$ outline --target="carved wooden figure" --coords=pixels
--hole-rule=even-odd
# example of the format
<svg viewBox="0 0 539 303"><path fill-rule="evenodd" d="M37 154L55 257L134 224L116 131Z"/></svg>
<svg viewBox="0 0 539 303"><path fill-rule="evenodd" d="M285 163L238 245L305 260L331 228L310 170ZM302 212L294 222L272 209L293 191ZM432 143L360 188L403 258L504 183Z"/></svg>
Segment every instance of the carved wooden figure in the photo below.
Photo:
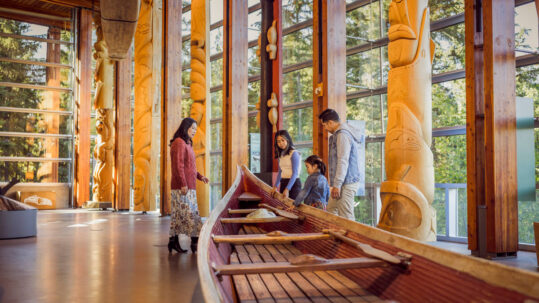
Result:
<svg viewBox="0 0 539 303"><path fill-rule="evenodd" d="M151 148L152 99L153 95L152 84L152 0L142 0L135 36L135 75L134 79L135 89L134 128L134 163L135 167L134 176L134 211L146 211L150 210L150 189L151 177L150 170Z"/></svg>
<svg viewBox="0 0 539 303"><path fill-rule="evenodd" d="M137 21L139 14L140 0L109 0L100 2L101 20L104 38L107 43L109 51L109 58L113 60L118 60L126 58L128 52L134 37Z"/></svg>
<svg viewBox="0 0 539 303"><path fill-rule="evenodd" d="M113 62L109 59L107 45L103 38L102 28L100 22L100 15L94 15L94 20L96 27L97 42L94 44L96 65L94 78L96 90L94 102L94 106L97 115L96 120L96 125L97 137L94 152L94 157L96 161L93 175L92 200L95 202L113 202L113 175L112 173L114 165L114 129L113 118L114 112L113 105L113 77L114 67Z"/></svg>
<svg viewBox="0 0 539 303"><path fill-rule="evenodd" d="M432 204L434 197L434 180L433 157L430 147L432 131L431 105L431 65L434 47L430 37L428 0L393 0L390 5L389 12L390 27L388 33L389 40L388 55L391 68L388 79L388 127L385 142L385 159L387 180L382 183L381 190L382 208L378 227L419 240L428 241L436 241L436 214Z"/></svg>
<svg viewBox="0 0 539 303"><path fill-rule="evenodd" d="M274 20L271 27L268 29L267 33L268 45L266 46L266 50L269 54L270 59L273 60L276 58L277 52L277 44L276 46L277 41L277 37L276 20Z"/></svg>
<svg viewBox="0 0 539 303"><path fill-rule="evenodd" d="M193 140L193 148L195 152L197 170L204 176L208 176L208 167L206 167L206 159L207 155L206 150L206 95L207 93L206 86L206 22L205 18L206 14L206 0L193 0L191 3L191 12L192 16L191 29L191 70L190 77L191 81L190 92L190 97L194 101L191 107L190 115L197 123L198 128ZM201 182L197 182L196 188L198 205L201 216L209 216L209 186Z"/></svg>
<svg viewBox="0 0 539 303"><path fill-rule="evenodd" d="M277 132L278 111L277 109L278 105L278 101L275 93L272 92L271 97L272 98L267 101L267 105L270 109L268 113L268 117L270 122L273 126L273 133Z"/></svg>

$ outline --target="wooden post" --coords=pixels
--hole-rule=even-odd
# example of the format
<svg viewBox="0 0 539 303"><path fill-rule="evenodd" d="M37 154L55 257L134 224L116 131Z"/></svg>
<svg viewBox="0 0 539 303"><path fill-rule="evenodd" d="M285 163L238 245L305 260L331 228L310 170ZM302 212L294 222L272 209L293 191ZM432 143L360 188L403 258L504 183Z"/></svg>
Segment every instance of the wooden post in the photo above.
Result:
<svg viewBox="0 0 539 303"><path fill-rule="evenodd" d="M269 120L268 113L270 108L267 106L267 102L271 97L272 93L275 93L279 104L277 108L278 114L277 129L282 129L282 119L283 115L282 110L282 35L281 0L262 0L261 5L262 15L261 48L261 73L260 96L261 100L260 109L260 154L261 162L260 173L256 175L267 183L273 185L273 172L278 171L278 162L275 158L273 145L274 137L273 127ZM270 60L269 53L265 50L268 44L267 33L272 24L275 20L277 35L277 54L274 60Z"/></svg>
<svg viewBox="0 0 539 303"><path fill-rule="evenodd" d="M91 68L92 48L92 10L81 9L79 16L79 23L78 56L77 76L78 94L76 104L76 121L77 125L75 131L75 169L74 192L74 200L73 207L81 207L83 203L90 199L90 130L91 94L91 90L92 72Z"/></svg>
<svg viewBox="0 0 539 303"><path fill-rule="evenodd" d="M514 1L492 0L494 1L467 0L465 9L466 37L467 130L468 228L469 247L474 255L490 258L515 256L518 249L518 214L516 160L515 74L514 7Z"/></svg>
<svg viewBox="0 0 539 303"><path fill-rule="evenodd" d="M131 48L127 54L126 58L116 62L115 88L116 116L115 127L116 125L115 156L115 168L114 173L115 187L114 208L117 210L129 210L130 205L131 153L131 98L132 52Z"/></svg>
<svg viewBox="0 0 539 303"><path fill-rule="evenodd" d="M179 125L182 114L181 101L181 81L182 59L182 30L181 26L182 8L182 0L164 0L163 5L163 110L162 129L161 156L162 167L161 174L161 201L160 210L162 215L168 215L171 211L170 197L171 193L171 168L170 149L169 142L174 134Z"/></svg>
<svg viewBox="0 0 539 303"><path fill-rule="evenodd" d="M248 129L248 92L247 88L248 84L247 54L248 48L248 37L247 33L248 19L248 0L224 0L224 6L225 10L223 24L224 37L223 68L223 94L224 98L223 111L223 141L222 153L223 175L223 192L226 192L233 182L236 174L236 166L247 164L248 158L247 149L248 141L247 137Z"/></svg>
<svg viewBox="0 0 539 303"><path fill-rule="evenodd" d="M323 130L322 125L317 116L329 107L337 111L342 121L346 121L346 29L345 21L346 17L346 5L345 1L335 0L314 0L313 35L313 153L318 155L323 159L325 163L328 163L328 132Z"/></svg>

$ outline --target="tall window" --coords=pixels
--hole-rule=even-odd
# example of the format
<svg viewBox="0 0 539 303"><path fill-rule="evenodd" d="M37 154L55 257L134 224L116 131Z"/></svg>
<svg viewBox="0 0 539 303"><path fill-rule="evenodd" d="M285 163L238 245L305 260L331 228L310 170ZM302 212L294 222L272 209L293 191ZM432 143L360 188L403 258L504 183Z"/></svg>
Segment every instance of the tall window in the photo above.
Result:
<svg viewBox="0 0 539 303"><path fill-rule="evenodd" d="M72 30L72 18L66 18L62 27L35 24L0 18L0 182L7 182L14 178L25 184L20 187L22 191L34 183L48 183L50 188L54 187L57 191L53 206L57 208L68 207L71 202L69 191L72 182L73 158L73 134L74 34Z"/></svg>

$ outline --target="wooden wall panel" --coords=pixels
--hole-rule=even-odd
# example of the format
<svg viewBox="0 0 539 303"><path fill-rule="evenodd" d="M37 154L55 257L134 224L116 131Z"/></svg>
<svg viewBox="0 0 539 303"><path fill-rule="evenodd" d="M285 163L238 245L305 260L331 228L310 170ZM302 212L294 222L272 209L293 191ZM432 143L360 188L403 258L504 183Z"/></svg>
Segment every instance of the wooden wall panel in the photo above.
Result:
<svg viewBox="0 0 539 303"><path fill-rule="evenodd" d="M346 121L346 115L346 27L345 23L346 17L346 5L345 1L335 0L314 0L313 35L313 153L319 155L328 164L328 133L322 129L322 125L317 116L326 109L331 108L338 112L341 120ZM319 91L316 87L320 87Z"/></svg>
<svg viewBox="0 0 539 303"><path fill-rule="evenodd" d="M473 254L483 257L513 256L518 248L518 216L516 158L515 76L514 31L514 2L499 0L488 1L474 0L467 0L465 8L466 40L467 132L468 234L469 247Z"/></svg>
<svg viewBox="0 0 539 303"><path fill-rule="evenodd" d="M222 188L225 193L233 182L236 174L236 165L243 165L248 163L248 110L247 106L248 102L248 72L247 68L248 54L248 42L247 38L248 22L248 0L224 0L224 23L223 82L223 136L222 140L223 144L222 153L223 177Z"/></svg>
<svg viewBox="0 0 539 303"><path fill-rule="evenodd" d="M83 203L90 199L90 123L91 101L92 73L91 67L92 49L92 11L81 8L79 16L78 58L77 63L77 77L78 93L76 105L76 124L75 167L74 190L74 207L81 207Z"/></svg>
<svg viewBox="0 0 539 303"><path fill-rule="evenodd" d="M132 84L131 80L132 70L132 50L129 50L126 58L116 62L115 79L116 82L115 87L116 116L115 127L116 131L115 150L115 162L114 179L115 187L114 208L117 210L129 210L130 206L130 198L131 162L131 140L132 136L131 131L131 88Z"/></svg>
<svg viewBox="0 0 539 303"><path fill-rule="evenodd" d="M160 210L162 215L166 215L170 214L171 210L170 192L171 172L170 147L169 142L172 138L181 121L182 114L181 101L181 81L182 59L182 24L181 20L182 14L182 0L164 0L163 3L163 74L163 107L161 157L162 166L161 175L161 203Z"/></svg>

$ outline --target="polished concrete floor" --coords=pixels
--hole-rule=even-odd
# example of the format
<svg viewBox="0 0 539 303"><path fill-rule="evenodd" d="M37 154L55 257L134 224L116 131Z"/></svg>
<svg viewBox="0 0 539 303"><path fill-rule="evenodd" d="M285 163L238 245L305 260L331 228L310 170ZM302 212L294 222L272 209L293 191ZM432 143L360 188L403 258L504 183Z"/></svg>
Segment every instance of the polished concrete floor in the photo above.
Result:
<svg viewBox="0 0 539 303"><path fill-rule="evenodd" d="M192 302L202 302L197 269L196 255L189 252L184 254L169 253L166 246L168 239L169 218L153 214L116 213L92 211L71 210L69 211L39 211L38 216L38 236L32 238L5 240L0 240L0 302ZM187 238L182 238L182 247L187 248L189 243Z"/></svg>
<svg viewBox="0 0 539 303"><path fill-rule="evenodd" d="M166 245L168 241L168 231L170 219L156 214L120 213L80 210L39 211L38 216L38 236L32 238L5 240L0 240L0 303L11 302L203 302L198 277L196 255L191 253L181 254L173 253L169 254ZM498 261L508 265L530 270L537 271L537 265L534 252L519 252L517 258ZM465 244L442 242L436 242L431 244L460 253L470 255ZM187 248L190 240L186 237L181 240L182 247Z"/></svg>

